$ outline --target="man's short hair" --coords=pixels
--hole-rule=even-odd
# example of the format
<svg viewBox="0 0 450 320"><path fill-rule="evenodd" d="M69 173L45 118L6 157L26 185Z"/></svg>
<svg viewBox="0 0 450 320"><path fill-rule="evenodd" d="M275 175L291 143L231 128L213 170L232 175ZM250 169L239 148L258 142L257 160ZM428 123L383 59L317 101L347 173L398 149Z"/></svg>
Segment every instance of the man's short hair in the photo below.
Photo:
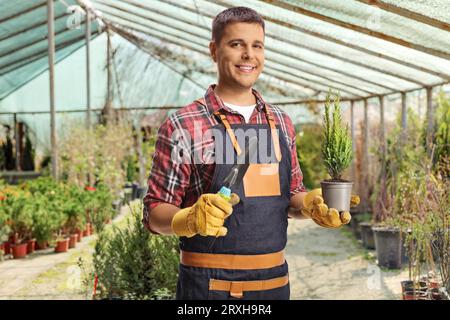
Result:
<svg viewBox="0 0 450 320"><path fill-rule="evenodd" d="M212 25L212 40L218 44L219 44L221 40L226 26L229 24L240 22L251 23L256 23L262 26L264 33L265 31L265 24L263 19L261 15L254 10L250 8L244 7L234 7L225 10L218 14L214 19Z"/></svg>

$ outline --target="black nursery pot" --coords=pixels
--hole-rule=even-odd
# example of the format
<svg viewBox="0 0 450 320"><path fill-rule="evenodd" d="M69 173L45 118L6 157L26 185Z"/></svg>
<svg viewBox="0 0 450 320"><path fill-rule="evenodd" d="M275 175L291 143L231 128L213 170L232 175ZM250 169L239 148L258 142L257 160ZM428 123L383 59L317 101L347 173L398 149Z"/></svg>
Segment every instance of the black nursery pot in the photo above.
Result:
<svg viewBox="0 0 450 320"><path fill-rule="evenodd" d="M372 228L372 224L369 222L362 222L358 225L360 226L362 242L363 246L368 249L375 249L375 245L374 234Z"/></svg>
<svg viewBox="0 0 450 320"><path fill-rule="evenodd" d="M385 227L377 227L373 226L372 229L374 233L374 237L378 263L379 267L385 267L391 269L397 269L401 268L402 262L401 256L402 250L401 234L399 228Z"/></svg>
<svg viewBox="0 0 450 320"><path fill-rule="evenodd" d="M352 232L357 239L361 239L361 232L358 219L356 216L357 215L362 213L358 212L354 212L350 211L352 218L350 222L350 225Z"/></svg>
<svg viewBox="0 0 450 320"><path fill-rule="evenodd" d="M145 196L147 192L148 187L146 186L142 187L138 187L138 199L142 200Z"/></svg>

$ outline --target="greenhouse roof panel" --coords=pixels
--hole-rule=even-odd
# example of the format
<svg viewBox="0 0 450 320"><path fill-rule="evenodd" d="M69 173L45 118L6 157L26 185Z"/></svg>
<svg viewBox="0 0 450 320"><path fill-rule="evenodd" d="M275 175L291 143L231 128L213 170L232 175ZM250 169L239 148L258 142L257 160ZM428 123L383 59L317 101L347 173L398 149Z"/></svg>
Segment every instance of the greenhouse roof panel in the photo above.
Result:
<svg viewBox="0 0 450 320"><path fill-rule="evenodd" d="M325 0L249 0L244 4L258 11L266 20L266 67L260 82L274 94L280 90L279 100L285 99L285 92L297 97L312 98L322 96L330 88L341 91L343 98L359 99L442 84L450 81L450 2L442 0L423 1L363 0L331 1ZM64 57L72 49L83 45L84 27L72 28L73 13L68 11L68 6L91 4L99 18L113 30L146 52L156 57L169 59L179 75L190 74L203 79L197 84L204 87L208 81L214 81L215 73L214 65L209 57L208 43L211 36L212 19L225 8L243 5L241 0L93 0L89 1L67 0L55 0L55 36L57 50L65 50L56 57ZM47 41L46 0L36 0L12 2L2 0L0 6L0 99L33 77L36 71L47 69ZM162 56L168 50L174 51L172 57ZM98 24L93 23L93 33L98 32Z"/></svg>

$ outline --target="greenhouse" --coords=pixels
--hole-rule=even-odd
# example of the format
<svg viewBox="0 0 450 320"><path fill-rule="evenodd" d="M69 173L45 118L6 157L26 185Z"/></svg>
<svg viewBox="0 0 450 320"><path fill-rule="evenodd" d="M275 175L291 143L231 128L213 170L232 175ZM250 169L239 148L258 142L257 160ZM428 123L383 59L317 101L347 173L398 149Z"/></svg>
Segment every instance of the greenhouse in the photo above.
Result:
<svg viewBox="0 0 450 320"><path fill-rule="evenodd" d="M163 299L418 300L450 300L450 136L450 2L445 0L420 1L402 0L246 0L38 0L16 1L0 0L0 300L159 300ZM221 139L204 137L199 145L195 140L196 121L223 133L225 151L231 151L233 162L176 163L173 156L179 148L193 158L196 150L222 147ZM268 128L268 146L240 140L239 129ZM275 151L267 163L262 161L260 150ZM252 145L258 152L256 163L251 163ZM184 142L185 133L194 133L192 141ZM183 137L173 138L179 128Z"/></svg>

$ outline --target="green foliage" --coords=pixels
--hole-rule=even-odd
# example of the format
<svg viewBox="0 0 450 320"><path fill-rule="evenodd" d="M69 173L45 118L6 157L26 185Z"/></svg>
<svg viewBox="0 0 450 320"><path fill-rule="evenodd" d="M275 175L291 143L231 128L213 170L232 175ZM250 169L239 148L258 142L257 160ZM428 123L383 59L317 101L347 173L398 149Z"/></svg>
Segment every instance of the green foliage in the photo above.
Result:
<svg viewBox="0 0 450 320"><path fill-rule="evenodd" d="M43 195L36 195L33 197L34 201L27 206L27 212L29 212L32 217L33 221L33 236L36 238L37 242L47 242L51 240L53 236L59 229L62 224L64 218L60 210L55 210L55 206L54 206L49 198Z"/></svg>
<svg viewBox="0 0 450 320"><path fill-rule="evenodd" d="M436 110L436 132L434 136L434 143L436 147L434 153L433 163L435 164L437 170L443 175L448 176L450 173L450 127L450 100L445 97L443 93L441 93L438 98L438 106Z"/></svg>
<svg viewBox="0 0 450 320"><path fill-rule="evenodd" d="M333 180L340 180L344 170L349 167L353 157L352 141L348 131L348 124L343 127L339 97L337 95L334 100L334 109L331 110L330 94L328 94L325 105L325 112L323 120L322 152L323 160L329 174Z"/></svg>
<svg viewBox="0 0 450 320"><path fill-rule="evenodd" d="M318 125L306 125L300 130L299 137L297 140L297 146L299 162L303 175L303 182L308 190L320 187L320 182L326 178L327 172L322 163L321 148L321 140L322 134Z"/></svg>
<svg viewBox="0 0 450 320"><path fill-rule="evenodd" d="M11 229L8 223L9 219L9 214L10 213L5 210L6 208L5 204L6 196L3 191L4 187L3 183L0 179L0 243L2 243L8 239L8 235L10 234L11 230Z"/></svg>
<svg viewBox="0 0 450 320"><path fill-rule="evenodd" d="M129 156L134 154L132 129L129 123L124 121L120 123L110 123L107 125L99 125L91 130L86 130L84 126L75 124L67 128L66 134L61 140L60 153L63 176L67 177L67 181L80 187L96 185L98 183L104 183L108 185L114 196L118 196L120 193L127 177L127 161Z"/></svg>
<svg viewBox="0 0 450 320"><path fill-rule="evenodd" d="M93 224L96 232L101 233L104 228L106 222L112 217L113 211L113 205L112 207L113 198L110 189L105 184L99 183L96 187L95 191L88 192L87 196L89 197L89 205L88 209L90 216L91 221Z"/></svg>
<svg viewBox="0 0 450 320"><path fill-rule="evenodd" d="M150 134L147 140L142 143L142 148L143 156L145 160L145 171L147 176L150 173L152 165L153 154L155 150L156 138L156 134Z"/></svg>
<svg viewBox="0 0 450 320"><path fill-rule="evenodd" d="M386 172L388 200L385 204L388 213L379 222L383 220L389 224L402 224L401 220L410 221L420 210L419 205L427 200L424 198L426 186L426 181L430 166L430 160L421 139L420 120L415 112L411 108L407 108L407 121L408 125L405 132L402 132L400 114L397 120L397 125L387 141L387 151Z"/></svg>
<svg viewBox="0 0 450 320"><path fill-rule="evenodd" d="M156 236L151 234L141 222L141 205L131 208L131 216L125 229L114 227L111 233L105 231L101 233L95 248L94 261L95 273L99 276L99 297L110 299L150 299L173 298L175 291L178 272L179 259L178 246L178 238L170 236Z"/></svg>
<svg viewBox="0 0 450 320"><path fill-rule="evenodd" d="M9 224L12 234L18 234L19 241L30 239L32 231L31 231L33 222L32 217L29 211L25 210L27 204L31 202L31 199L29 194L18 188L17 188L14 193L9 193L6 197L2 202L2 208L9 220Z"/></svg>
<svg viewBox="0 0 450 320"><path fill-rule="evenodd" d="M445 121L448 107L441 107L446 103L440 102L437 113L438 124L434 142L441 141L434 146L435 152L433 157L427 151L424 136L426 122L421 122L417 114L410 109L407 110L407 129L402 131L400 114L397 120L397 126L388 139L386 171L387 183L387 200L382 202L385 212L377 221L387 225L399 227L404 233L407 251L410 262L410 270L411 280L418 281L426 269L435 272L435 266L437 261L440 270L442 283L449 291L450 287L450 258L448 252L450 245L450 231L449 227L450 215L449 179L447 174L442 174L442 168L439 164L447 157L445 144L446 128Z"/></svg>
<svg viewBox="0 0 450 320"><path fill-rule="evenodd" d="M90 218L97 232L101 232L105 224L112 215L112 201L113 197L109 188L104 184L99 183L95 190L86 190L76 185L53 181L52 177L42 177L27 181L19 186L0 186L0 235L11 232L18 233L20 239L36 238L39 242L50 241L56 234L71 233L85 229L86 219Z"/></svg>
<svg viewBox="0 0 450 320"><path fill-rule="evenodd" d="M126 171L127 181L130 182L136 181L138 178L138 167L137 158L134 154L133 156L128 156Z"/></svg>

